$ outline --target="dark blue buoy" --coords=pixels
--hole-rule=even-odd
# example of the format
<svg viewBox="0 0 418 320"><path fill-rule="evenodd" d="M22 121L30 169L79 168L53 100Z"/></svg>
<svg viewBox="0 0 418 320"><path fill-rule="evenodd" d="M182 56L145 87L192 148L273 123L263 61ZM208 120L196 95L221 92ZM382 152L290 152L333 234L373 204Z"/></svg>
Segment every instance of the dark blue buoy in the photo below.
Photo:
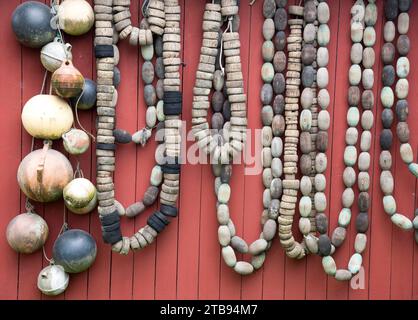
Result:
<svg viewBox="0 0 418 320"><path fill-rule="evenodd" d="M61 234L55 242L53 248L53 260L56 265L61 265L67 273L79 273L86 270L94 263L97 252L97 246L95 241L91 235L83 230L75 229L71 229Z"/></svg>
<svg viewBox="0 0 418 320"><path fill-rule="evenodd" d="M96 83L92 80L88 79L85 79L82 95L78 103L78 109L85 110L91 109L95 106L97 93L97 87ZM78 100L80 96L73 98L71 100L73 106L75 107Z"/></svg>
<svg viewBox="0 0 418 320"><path fill-rule="evenodd" d="M12 14L12 27L17 39L22 45L33 48L39 48L54 40L57 32L51 26L50 22L53 16L52 16L50 7L42 3L34 1L29 1L19 5Z"/></svg>

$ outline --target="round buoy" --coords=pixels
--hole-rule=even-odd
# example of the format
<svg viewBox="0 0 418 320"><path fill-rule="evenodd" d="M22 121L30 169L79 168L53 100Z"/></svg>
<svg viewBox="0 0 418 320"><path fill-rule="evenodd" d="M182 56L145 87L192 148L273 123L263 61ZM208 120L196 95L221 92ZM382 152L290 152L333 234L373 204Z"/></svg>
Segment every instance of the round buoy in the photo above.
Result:
<svg viewBox="0 0 418 320"><path fill-rule="evenodd" d="M64 292L68 286L69 282L69 275L65 272L63 267L58 265L50 265L42 270L39 274L37 284L39 290L44 294L50 296L56 296Z"/></svg>
<svg viewBox="0 0 418 320"><path fill-rule="evenodd" d="M53 257L55 264L60 265L64 268L65 272L72 273L79 273L88 269L95 261L97 250L96 242L90 234L82 230L76 229L71 229L61 234L55 242L53 248Z"/></svg>
<svg viewBox="0 0 418 320"><path fill-rule="evenodd" d="M56 32L51 26L50 22L52 18L52 15L49 7L42 3L35 1L29 1L19 5L12 14L12 27L17 39L22 45L33 48L39 48L54 40Z"/></svg>
<svg viewBox="0 0 418 320"><path fill-rule="evenodd" d="M72 212L78 214L86 214L92 211L96 207L97 203L97 194L95 186L87 179L83 178L78 178L73 180L64 188L63 195L66 207Z"/></svg>
<svg viewBox="0 0 418 320"><path fill-rule="evenodd" d="M82 110L86 110L90 109L94 107L96 103L97 90L97 86L95 82L94 81L89 79L85 79L85 80L83 88L82 93L76 97L72 98L71 99L72 105L77 108Z"/></svg>
<svg viewBox="0 0 418 320"><path fill-rule="evenodd" d="M71 130L67 132L62 135L63 143L65 150L69 153L73 155L80 155L86 152L88 149L90 145L90 139L87 133L82 130L78 129L71 129Z"/></svg>
<svg viewBox="0 0 418 320"><path fill-rule="evenodd" d="M49 232L48 225L44 219L35 213L30 212L21 214L13 218L7 226L6 237L9 244L16 252L27 254L33 253L41 248L46 242Z"/></svg>

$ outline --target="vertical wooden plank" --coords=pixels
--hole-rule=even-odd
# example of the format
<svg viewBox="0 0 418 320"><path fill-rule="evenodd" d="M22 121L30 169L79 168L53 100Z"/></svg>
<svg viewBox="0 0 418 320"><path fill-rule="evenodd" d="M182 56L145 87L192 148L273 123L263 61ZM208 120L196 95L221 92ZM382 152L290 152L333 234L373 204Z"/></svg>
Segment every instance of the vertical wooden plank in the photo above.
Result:
<svg viewBox="0 0 418 320"><path fill-rule="evenodd" d="M94 27L89 33L79 37L68 37L67 41L73 45L73 60L74 64L79 70L85 78L92 79L92 67L94 60L92 55L93 47ZM75 299L86 300L88 296L88 287L89 269L88 271L72 276L69 288L65 293L65 298L71 300ZM79 160L81 170L83 171L84 177L92 181L92 175L91 159L95 157L94 146L93 141L90 149L84 154L80 156L69 156L75 170ZM68 222L70 227L80 229L90 233L90 214L79 216L68 211ZM86 111L78 110L79 119L81 124L88 132L92 132L92 120L94 111ZM95 238L96 242L102 241L101 237ZM75 123L75 126L80 129L79 123ZM88 2L93 6L93 1L91 0ZM92 214L96 217L95 213L90 213ZM75 113L75 105L74 110Z"/></svg>
<svg viewBox="0 0 418 320"><path fill-rule="evenodd" d="M372 203L370 220L371 224L370 236L368 245L369 259L369 280L368 282L370 299L390 299L391 267L391 241L392 225L390 219L384 211L382 201L383 195L380 188L380 172L379 159L381 150L379 141L380 133L382 129L381 114L383 107L380 99L376 99L376 104L377 114L375 124L376 134L374 135L375 143L374 145L373 166L374 173L372 183L373 192L372 193ZM378 49L379 55L376 54L379 70L382 70L383 66L380 53L384 40L380 32L380 44ZM379 1L378 5L381 29L385 22L383 14L383 3ZM379 98L382 87L381 77L376 77L377 82L378 94L375 96Z"/></svg>
<svg viewBox="0 0 418 320"><path fill-rule="evenodd" d="M285 292L285 274L286 256L284 251L281 246L280 242L277 236L273 241L272 246L268 253L267 259L264 266L263 275L263 291L262 295L264 299L268 300L275 299L283 300ZM263 4L260 4L258 10L263 17L262 10ZM289 33L289 27L286 31L287 36ZM259 37L262 37L262 32L260 31ZM289 2L289 4L294 4L294 2ZM255 7L252 11L254 15ZM261 121L259 126L262 126Z"/></svg>
<svg viewBox="0 0 418 320"><path fill-rule="evenodd" d="M284 300L301 300L305 299L305 291L306 265L307 264L306 260L297 260L286 258L285 263L285 293ZM293 228L293 232L296 234L298 229ZM302 239L296 236L295 239L301 240Z"/></svg>
<svg viewBox="0 0 418 320"><path fill-rule="evenodd" d="M245 189L245 167L243 163L233 166L233 176L230 183L231 191L230 212L231 218L234 222L238 235L240 234L245 236L244 223L245 217L244 213ZM221 266L220 291L220 299L238 299L242 298L247 294L242 289L242 281L249 281L249 277L241 277L232 270L222 261ZM250 8L247 3L244 2L240 4L239 16L240 14L240 40L242 44L241 51L242 72L244 77L244 85L248 88L249 81L249 68L250 58L249 54L250 34L250 23L245 23L245 21L250 21ZM250 104L247 104L248 115L251 115ZM257 86L258 91L261 86ZM249 241L248 237L245 241ZM240 259L239 254L237 259ZM246 91L248 95L248 89Z"/></svg>
<svg viewBox="0 0 418 320"><path fill-rule="evenodd" d="M243 237L249 245L255 240L258 239L262 230L260 226L260 216L264 209L262 201L264 189L260 176L262 174L261 157L261 137L257 132L262 124L260 110L262 109L262 105L259 92L263 85L260 72L263 62L262 53L260 49L264 41L262 35L262 29L264 18L262 11L263 3L262 0L250 7L245 3L241 8L241 21L252 21L248 24L249 28L248 34L246 29L241 29L242 55L248 57L246 68L243 67L244 80L246 78L246 90L248 102L248 128L250 131L251 140L248 140L246 154L251 156L251 160L255 156L255 163L245 163L244 180L244 208ZM243 277L242 284L242 298L256 300L262 298L263 272L263 268L254 274L248 277ZM248 13L243 8L249 8ZM256 169L260 171L256 176ZM252 109L251 106L257 106ZM245 25L241 24L241 28ZM249 17L246 16L249 12Z"/></svg>
<svg viewBox="0 0 418 320"><path fill-rule="evenodd" d="M96 260L92 267L89 269L88 280L88 294L87 299L92 300L105 300L110 299L111 261L112 254L110 246L103 241L102 236L101 225L97 209L90 214L90 233L95 238L97 246L97 253ZM91 164L91 172L92 182L96 184L96 154L95 145L92 145L90 162ZM92 109L91 127L93 135L96 136L96 116L97 114L95 109ZM92 80L97 81L95 60L93 57L92 68Z"/></svg>
<svg viewBox="0 0 418 320"><path fill-rule="evenodd" d="M22 90L21 108L32 97L40 93L45 70L39 60L39 50L26 48L22 46L22 78L21 82ZM43 266L43 259L42 252L40 251L33 254L26 256L21 255L19 266L19 299L40 299L41 295L36 286L37 277ZM46 245L47 250L51 247L55 239L56 234L54 234L55 228L53 219L52 222L44 212L44 205L32 202L36 207L35 211L45 218L49 228L49 236ZM21 125L22 130L21 149L21 155L22 159L30 153L32 141L31 137ZM25 212L25 196L21 192L21 212ZM42 147L42 141L36 141L34 149ZM17 183L14 178L12 183ZM19 126L22 121L18 120ZM10 22L9 18L4 19Z"/></svg>
<svg viewBox="0 0 418 320"><path fill-rule="evenodd" d="M268 300L284 300L285 282L285 255L282 249L279 241L277 238L273 241L271 250L269 250L267 258L268 258L265 264L263 272L263 289L262 298Z"/></svg>
<svg viewBox="0 0 418 320"><path fill-rule="evenodd" d="M45 253L48 259L52 259L52 251L53 245L59 234L64 222L64 206L63 199L55 202L46 204L43 205L44 218L47 222L49 227L49 238L45 245ZM53 141L52 148L62 153L67 156L60 140ZM65 299L65 293L55 297L47 296L41 294L41 300L61 300ZM49 94L55 94L52 90L49 78L45 85L44 93ZM34 150L39 149L43 147L43 143L40 139L35 139ZM39 84L39 88L42 83L42 81L45 70L40 62L39 63L42 70L39 74L40 79ZM37 290L36 285L37 277L41 269L32 271L36 274L34 278L34 290ZM39 61L39 53L37 49L35 54L34 52L32 58L35 61ZM41 268L48 266L49 262L42 258L42 264ZM46 5L50 5L50 1L44 0ZM71 285L71 280L69 285Z"/></svg>
<svg viewBox="0 0 418 320"><path fill-rule="evenodd" d="M341 196L344 189L344 185L342 179L343 172L345 168L343 157L345 142L346 120L348 80L348 71L351 63L350 58L351 43L350 34L350 11L353 1L340 1L338 40L337 47L337 52L336 83L334 95L334 103L335 107L332 116L332 126L329 133L333 136L331 155L332 158L331 169L330 194L332 195L330 206L329 224L330 236L332 231L337 225L338 216L341 209ZM327 299L347 299L347 292L348 284L339 282L329 277L327 283ZM336 252L335 257L338 268L346 268L348 262L351 245L348 237L343 246ZM348 235L355 231L351 222L351 226L347 229ZM356 213L356 208L354 205L352 211ZM355 219L355 213L352 218Z"/></svg>
<svg viewBox="0 0 418 320"><path fill-rule="evenodd" d="M133 299L140 300L151 300L156 298L156 258L157 246L160 242L160 240L163 236L163 234L158 237L156 242L150 246L134 254L133 277ZM147 173L137 175L137 190L136 194L138 200L143 194L146 188L145 184L149 181L145 177L149 175L150 170L145 171L142 167L138 169L142 172L149 172ZM148 217L156 207L150 208L138 217L136 218L135 225L135 232L146 225ZM151 144L147 147L152 150L152 154L155 149ZM170 225L168 228L176 227L174 225ZM145 150L138 150L139 154ZM169 231L165 229L164 233Z"/></svg>
<svg viewBox="0 0 418 320"><path fill-rule="evenodd" d="M217 234L218 222L216 216L216 198L213 190L213 176L211 166L207 165L202 168L202 185L201 183L202 193L206 196L201 199L200 243L199 258L199 299L208 300L215 300L219 299L220 277L220 265L224 263L221 257Z"/></svg>
<svg viewBox="0 0 418 320"><path fill-rule="evenodd" d="M156 254L160 236L159 236L156 242L145 249L134 254L133 275L133 299L155 299L156 258ZM155 149L157 145L152 137L144 148L137 146L135 151L136 157L136 184L135 201L140 201L149 185L149 178L151 170L155 162L154 157ZM141 72L144 61L141 55L140 51L134 50L138 57L136 60L139 65L137 70L138 82L138 91L136 96L138 113L136 129L132 133L145 127L145 115L147 107L144 98L144 84ZM137 231L141 228L146 225L148 217L157 208L155 204L135 219L135 227L133 232ZM139 9L143 6L141 0L135 12L135 16L139 16L139 20L134 22L136 26L143 17ZM128 206L132 203L124 203Z"/></svg>
<svg viewBox="0 0 418 320"><path fill-rule="evenodd" d="M169 226L166 229L158 238L157 245L158 243L156 261L156 273L155 296L156 299L175 300L177 292L177 255L178 245L177 241L178 237L178 219L173 219ZM182 41L181 42L182 48L184 48L184 28L185 4L184 0L180 0L179 4L181 7L181 22L180 20ZM182 59L184 59L184 50L182 50ZM148 158L153 159L152 154ZM181 208L179 208L180 212Z"/></svg>
<svg viewBox="0 0 418 320"><path fill-rule="evenodd" d="M391 276L391 299L411 299L413 287L412 288L413 264L413 255L415 243L413 232L405 232L396 227L392 227L392 261ZM396 185L394 193L394 196L397 201L397 211L403 214L410 218L414 218L416 179L409 171L400 156L399 148L400 144L396 134L396 126L394 126L393 133L395 142L392 147L392 153L394 161L394 169L393 174ZM409 106L409 112L408 123L413 124L417 123L418 116L413 107L417 100L414 94L414 80L411 75L408 79L411 85L408 98ZM412 43L414 42L413 29L417 26L412 17L411 22L409 36ZM410 134L410 146L417 146L418 139L416 134ZM407 58L412 59L413 55L410 53ZM415 129L411 128L411 133Z"/></svg>
<svg viewBox="0 0 418 320"><path fill-rule="evenodd" d="M329 27L331 31L331 40L328 47L329 53L329 60L328 69L330 77L328 89L331 99L330 105L328 109L331 119L333 119L335 110L337 106L334 101L336 85L336 74L338 59L337 55L338 49L338 42L340 18L340 1L327 1L331 12L329 24ZM327 281L327 277L323 270L320 256L312 256L307 259L306 278L306 299L310 300L325 299L326 297ZM330 215L330 209L332 202L339 202L339 196L331 193L332 166L334 162L332 155L333 155L332 148L334 136L329 129L329 147L327 151L328 165L326 174L327 187L325 192L328 202L326 213L329 218Z"/></svg>
<svg viewBox="0 0 418 320"><path fill-rule="evenodd" d="M138 47L133 47L125 40L118 43L120 54L120 61L118 67L121 73L121 82L119 87L117 88L119 96L117 111L117 126L133 133L137 129L138 106L138 101L136 97L138 96ZM122 146L118 146L116 154L115 188L116 194L116 199L125 205L129 205L135 202L136 198L136 180L142 178L137 176L136 159L136 146L132 144ZM127 256L122 256L116 253L112 253L111 294L111 299L132 299L133 281L133 254L131 253ZM124 236L131 236L135 233L134 226L134 221L124 218L121 222L122 231ZM139 6L138 2L134 1L131 5L132 20L135 25Z"/></svg>
<svg viewBox="0 0 418 320"><path fill-rule="evenodd" d="M198 165L189 163L182 166L180 205L179 224L177 270L178 270L177 281L177 299L198 299L199 264L199 241L200 211L202 198L201 193L201 181L204 183L212 183L209 181L202 181L202 167ZM202 0L187 2L187 11L195 14L186 14L184 17L184 26L185 32L183 49L184 51L184 60L186 67L183 78L183 120L187 122L187 133L191 128L191 113L196 69L199 59L202 34L202 20L203 12L206 1ZM187 147L193 145L194 141L188 141Z"/></svg>
<svg viewBox="0 0 418 320"><path fill-rule="evenodd" d="M12 72L3 73L0 77L0 95L4 100L4 106L7 106L7 116L3 116L0 120L0 133L4 140L0 148L1 155L0 162L2 181L12 182L10 183L2 183L0 186L0 199L3 204L3 212L0 218L0 234L5 235L7 226L11 219L21 213L20 202L20 191L16 181L16 172L21 159L21 126L20 113L22 101L22 92L21 81L22 71L21 66L22 52L19 44L15 38L11 28L10 19L15 8L20 4L19 0L9 1L2 6L2 18L0 21L0 49L3 54L3 61L7 61L8 67ZM0 293L0 299L16 299L18 295L19 265L19 255L12 250L3 236L3 240L0 243L0 248L2 263L2 273L0 276L0 282L3 288ZM39 255L36 260L39 261Z"/></svg>
<svg viewBox="0 0 418 320"><path fill-rule="evenodd" d="M90 214L90 232L96 241L97 247L97 254L95 262L89 270L88 277L87 299L92 300L105 300L110 299L111 265L111 259L112 255L110 246L103 241L102 237L101 224L99 219L99 215L97 209ZM91 155L90 159L91 167L91 182L96 183L96 153L95 146L93 143L91 150ZM95 108L91 112L91 129L94 136L96 136L96 116L97 114ZM92 66L92 80L97 81L95 57L93 55Z"/></svg>
<svg viewBox="0 0 418 320"><path fill-rule="evenodd" d="M144 299L149 300L156 298L156 255L159 240L162 236L159 236L156 242L144 250L138 252L134 254L133 283L133 299ZM157 144L152 137L144 148L140 147L136 147L136 186L135 201L140 201L149 185L149 178L151 170L155 163L154 155ZM144 84L141 72L144 61L139 50L138 57L139 68L138 69L138 90L137 94L138 104L137 126L135 131L145 127L145 120L146 106L144 98ZM140 216L136 218L134 232L136 232L147 224L147 219L157 207L156 204L144 211ZM142 1L140 1L138 9L139 20L136 23L137 25L142 18L142 13L139 11L142 6ZM141 270L139 273L137 270Z"/></svg>
<svg viewBox="0 0 418 320"><path fill-rule="evenodd" d="M284 299L288 299L292 300L297 299L305 299L305 287L306 267L307 265L306 258L300 261L288 258L286 258L285 263L285 294ZM302 239L299 230L297 221L299 220L299 216L298 211L294 218L293 230L292 231L295 238L299 243ZM289 1L289 4L298 5L302 3L297 0ZM300 169L299 172L300 175Z"/></svg>
<svg viewBox="0 0 418 320"><path fill-rule="evenodd" d="M202 196L200 206L199 245L198 266L199 264L198 279L198 299L207 300L218 300L220 296L220 267L223 262L221 257L217 234L218 225L216 204L217 200L214 191L214 179L211 164L201 165L201 176L200 185L196 187L201 189ZM200 48L202 35L202 20L191 25L186 17L184 31L188 33L191 28L195 28L199 30L199 41L196 41L195 48L196 52L200 52ZM202 17L205 7L205 1L200 1L199 8L195 11L197 16ZM195 75L199 60L197 57L195 62L193 60L191 72ZM190 60L187 65L190 66ZM191 109L187 111L191 113ZM190 1L186 3L189 5Z"/></svg>
<svg viewBox="0 0 418 320"><path fill-rule="evenodd" d="M417 300L418 298L418 269L417 271L418 263L418 244L413 240L413 269L412 284L413 286L412 299ZM418 18L418 8L417 3L413 4L409 13L410 17L410 27L409 36L413 44L414 31L412 30L417 30L418 26L418 21L414 19ZM415 68L411 68L409 78L408 76L410 87L410 92L415 92L416 86L418 79L418 72ZM411 132L417 132L418 128L416 119L416 113L413 107L410 110L410 116L415 115L408 122ZM409 56L410 63L416 57L418 56L418 47L412 44ZM418 97L414 94L410 94L408 98L410 106L416 105ZM415 203L415 208L418 208L418 186L416 180L415 195L416 200ZM411 144L415 153L418 154L418 143L413 143L415 144ZM411 217L413 215L408 215Z"/></svg>
<svg viewBox="0 0 418 320"><path fill-rule="evenodd" d="M95 239L97 244L97 254L95 264L89 269L88 288L88 300L106 300L110 299L111 266L111 255L112 257L110 246L104 243L102 239L100 222L98 216L98 214L95 210L92 214L91 219L90 232ZM95 168L94 159L91 166Z"/></svg>
<svg viewBox="0 0 418 320"><path fill-rule="evenodd" d="M377 188L380 192L380 184L375 185L371 182L380 180L380 174L379 170L374 170L376 162L377 166L379 162L379 153L374 157L375 150L380 148L379 138L381 129L377 127L381 124L381 110L378 106L380 103L380 94L382 85L380 76L382 71L381 56L379 53L384 42L383 37L383 21L384 11L382 2L376 2L379 18L375 26L376 34L376 43L374 47L376 53L376 61L373 69L375 76L375 82L373 90L375 99L375 106L373 110L375 122L372 131L372 144L370 152L370 155L373 156L369 172L371 184L369 192L372 204L375 200L381 203L381 197L373 198L374 193L374 188ZM373 225L372 226L373 216L373 205L369 210L369 216L370 226L367 235L369 240L367 249L363 254L364 279L365 287L363 288L353 288L349 285L349 299L356 300L365 299L369 299L369 286L370 264L370 250L371 242L370 242ZM354 244L356 232L351 233L351 243ZM353 246L352 244L350 253L353 254Z"/></svg>
<svg viewBox="0 0 418 320"><path fill-rule="evenodd" d="M111 271L111 260L112 258L111 247L103 241L102 236L101 225L97 209L90 214L90 233L95 238L97 246L97 254L95 263L89 270L88 278L87 299L92 300L106 300L110 299ZM96 183L96 149L93 143L91 150L91 156L90 160L91 166L91 174L92 182ZM96 128L96 119L97 113L95 109L90 112L92 113L91 122L91 129L94 136L96 136L97 129ZM92 62L92 80L96 81L97 79L96 63L95 62L94 53L91 54L93 55ZM95 38L93 34L91 38Z"/></svg>
<svg viewBox="0 0 418 320"><path fill-rule="evenodd" d="M214 179L211 164L202 165L200 185L202 197L200 207L200 222L199 231L200 237L199 258L198 298L203 300L207 299L212 300L217 300L220 296L220 267L223 262L217 235L217 230L219 226L217 216L216 204L217 200L214 191ZM186 17L186 24L184 29L187 35L193 27L198 29L199 35L194 50L199 51L201 45L202 33L202 20L195 24L191 25ZM196 15L202 17L205 7L205 1L200 1L199 7L194 11ZM197 69L198 61L197 57L195 62L193 61L191 73L195 74ZM189 11L189 6L190 0L186 4ZM191 109L187 111L191 113ZM190 60L188 64L190 67Z"/></svg>

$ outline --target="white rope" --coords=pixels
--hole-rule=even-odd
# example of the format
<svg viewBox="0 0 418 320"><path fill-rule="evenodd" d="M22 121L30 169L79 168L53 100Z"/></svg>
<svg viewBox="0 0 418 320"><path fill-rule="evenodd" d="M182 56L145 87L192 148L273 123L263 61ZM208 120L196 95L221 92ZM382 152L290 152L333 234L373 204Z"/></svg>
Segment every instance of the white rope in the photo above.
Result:
<svg viewBox="0 0 418 320"><path fill-rule="evenodd" d="M148 13L149 8L150 4L150 0L145 0L142 6L141 12L142 11L144 17L148 17L149 14Z"/></svg>
<svg viewBox="0 0 418 320"><path fill-rule="evenodd" d="M230 30L231 34L232 32L232 22L233 18L232 16L228 18L228 23L227 27L224 31L222 35L220 50L219 59L220 68L223 75L225 75L225 70L223 66L222 60L223 56L223 38L224 34L228 32Z"/></svg>

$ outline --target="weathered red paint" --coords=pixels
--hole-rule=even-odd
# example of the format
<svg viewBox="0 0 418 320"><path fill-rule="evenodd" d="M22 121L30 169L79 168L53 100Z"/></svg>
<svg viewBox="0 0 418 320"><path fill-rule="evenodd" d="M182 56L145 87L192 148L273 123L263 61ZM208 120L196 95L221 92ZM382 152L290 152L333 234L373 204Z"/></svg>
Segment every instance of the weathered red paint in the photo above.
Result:
<svg viewBox="0 0 418 320"><path fill-rule="evenodd" d="M418 299L418 246L413 242L413 233L404 233L393 227L382 210L378 160L380 148L376 139L373 146L371 227L369 233L369 246L365 253L365 290L351 290L348 283L339 283L324 275L318 256L301 261L292 261L285 258L277 240L273 245L264 268L251 277L241 278L228 269L221 260L217 237L217 227L211 170L209 166L184 165L181 178L180 217L159 237L157 242L142 252L124 257L111 253L110 248L101 241L99 221L95 212L89 216L69 215L69 226L90 231L97 240L98 254L95 264L88 272L72 276L67 292L56 299L262 299ZM36 287L36 279L39 272L47 263L39 252L29 256L18 255L9 248L5 236L5 229L12 217L24 211L24 200L16 182L16 171L20 161L30 151L31 139L21 126L20 114L23 104L31 97L39 93L44 72L39 59L39 51L20 47L13 35L10 25L10 15L21 0L2 1L0 15L0 50L1 54L0 95L3 107L0 119L0 177L0 200L2 207L0 220L0 284L0 299L49 299L40 294ZM350 1L330 0L332 40L330 47L330 83L332 127L330 137L328 183L326 192L329 200L328 211L331 226L335 227L341 203L344 137L350 42L349 35ZM252 129L260 127L260 104L259 99L262 34L262 0L258 0L252 8L241 0L241 32L243 71L249 99L249 124ZM119 89L118 122L120 126L133 132L144 125L144 110L140 64L137 48L120 43L122 82ZM236 166L231 184L233 191L231 213L239 233L251 242L259 235L259 216L262 209L261 199L263 189L260 177L243 175L244 166ZM117 158L118 167L116 177L117 198L126 205L142 195L147 185L154 158L154 142L144 149L130 145L119 148ZM183 81L184 119L190 129L192 91L201 42L201 21L205 0L179 0L182 6L184 74ZM397 154L394 172L399 210L411 217L417 204L416 193L418 186ZM87 77L93 78L95 65L92 48L93 32L80 38L67 37L73 46L74 64ZM53 240L58 234L62 221L63 203L37 205L37 211L50 225L50 237L46 246L47 255L51 255ZM409 77L411 86L410 105L410 130L418 130L418 113L414 107L418 102L418 95L413 95L418 78L418 73L414 67ZM336 255L339 266L345 267L352 252L355 229L350 227L348 240ZM79 157L85 176L94 180L95 165L94 150ZM122 225L124 233L129 234L146 222L145 213L135 221L124 221ZM383 0L378 0L379 20L376 28L378 38L377 49L382 45L383 16L382 11ZM94 130L94 113L80 112L82 124L89 130ZM376 127L373 132L375 138L381 129L380 116L382 107L379 102L374 110ZM379 49L375 73L376 77L375 96L379 96L381 86L379 76L381 68ZM418 6L411 10L411 35L418 30ZM411 61L418 56L418 48L412 38ZM411 134L411 144L418 149L418 135ZM141 3L132 0L132 11L137 13ZM62 145L58 142L54 146L63 152ZM77 159L70 156L73 166ZM37 141L35 146L40 147L43 142ZM399 150L397 142L392 150Z"/></svg>

